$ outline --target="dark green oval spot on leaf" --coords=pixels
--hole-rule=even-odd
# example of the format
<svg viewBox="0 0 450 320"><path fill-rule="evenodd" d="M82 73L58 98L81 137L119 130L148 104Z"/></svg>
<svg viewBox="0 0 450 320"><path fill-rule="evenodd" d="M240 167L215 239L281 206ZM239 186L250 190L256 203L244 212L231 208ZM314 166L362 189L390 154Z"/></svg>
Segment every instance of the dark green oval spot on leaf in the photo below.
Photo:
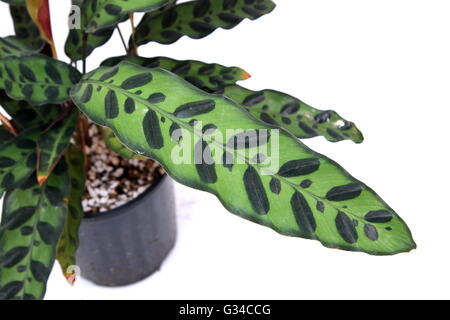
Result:
<svg viewBox="0 0 450 320"><path fill-rule="evenodd" d="M302 159L289 161L282 165L278 173L280 175L284 177L293 177L305 175L310 174L318 170L320 166L320 161L316 158L309 158L305 159Z"/></svg>
<svg viewBox="0 0 450 320"><path fill-rule="evenodd" d="M199 140L195 146L194 155L194 159L196 168L200 178L204 183L211 184L217 182L217 175L216 173L214 159L212 158L211 151L208 145L204 140Z"/></svg>
<svg viewBox="0 0 450 320"><path fill-rule="evenodd" d="M118 101L116 93L111 90L106 94L105 99L105 117L108 119L113 119L117 117L118 117L119 113Z"/></svg>
<svg viewBox="0 0 450 320"><path fill-rule="evenodd" d="M22 247L15 247L8 251L1 259L0 265L3 267L10 268L16 265L27 255L29 251L29 247L20 246Z"/></svg>
<svg viewBox="0 0 450 320"><path fill-rule="evenodd" d="M36 207L32 206L24 206L10 213L2 223L3 227L8 230L12 230L16 229L20 227L32 217L36 210Z"/></svg>
<svg viewBox="0 0 450 320"><path fill-rule="evenodd" d="M158 116L154 110L148 110L144 118L142 123L145 137L148 144L151 148L155 149L159 149L163 147L164 143Z"/></svg>
<svg viewBox="0 0 450 320"><path fill-rule="evenodd" d="M339 212L335 219L335 222L337 230L341 237L347 242L351 244L355 243L358 239L358 235L355 227L353 223L350 219L345 213L341 212Z"/></svg>
<svg viewBox="0 0 450 320"><path fill-rule="evenodd" d="M135 110L135 103L133 99L129 97L128 97L125 102L124 108L126 113L128 114L132 114Z"/></svg>
<svg viewBox="0 0 450 320"><path fill-rule="evenodd" d="M299 111L300 107L300 105L297 101L293 101L284 105L281 109L281 114L284 115L290 115L295 113Z"/></svg>
<svg viewBox="0 0 450 320"><path fill-rule="evenodd" d="M356 183L352 183L346 185L335 187L328 191L326 195L326 198L331 201L342 201L354 199L360 195L362 191L362 189L360 185Z"/></svg>
<svg viewBox="0 0 450 320"><path fill-rule="evenodd" d="M272 178L269 185L272 192L273 193L278 195L281 191L281 185L280 180L276 178Z"/></svg>
<svg viewBox="0 0 450 320"><path fill-rule="evenodd" d="M269 201L267 197L266 192L262 183L260 176L254 167L250 166L246 169L243 180L245 188L247 192L248 198L250 201L255 212L260 215L264 215L268 213L270 206Z"/></svg>
<svg viewBox="0 0 450 320"><path fill-rule="evenodd" d="M265 99L265 97L264 92L260 91L262 92L257 92L250 95L245 98L242 103L246 106L253 106L258 104L264 101Z"/></svg>
<svg viewBox="0 0 450 320"><path fill-rule="evenodd" d="M152 81L152 77L151 73L146 72L148 73L144 73L136 75L135 75L125 80L124 81L121 86L122 89L128 90L140 87L146 85Z"/></svg>
<svg viewBox="0 0 450 320"><path fill-rule="evenodd" d="M367 238L373 241L374 241L378 239L378 234L377 230L375 226L369 224L365 224L364 228L364 232Z"/></svg>
<svg viewBox="0 0 450 320"><path fill-rule="evenodd" d="M215 101L210 99L207 100L205 100L193 102L188 103L180 106L175 110L174 115L179 118L188 118L202 114L208 113L215 109Z"/></svg>
<svg viewBox="0 0 450 320"><path fill-rule="evenodd" d="M36 261L32 260L30 265L30 269L35 280L39 282L43 282L47 280L48 275L49 271L44 264L38 261Z"/></svg>
<svg viewBox="0 0 450 320"><path fill-rule="evenodd" d="M311 209L307 201L303 195L299 192L295 192L291 199L291 206L297 223L301 230L307 234L306 237L311 237L315 231L317 226Z"/></svg>
<svg viewBox="0 0 450 320"><path fill-rule="evenodd" d="M392 213L386 210L378 210L376 211L371 211L366 214L364 218L367 221L373 223L386 223L392 220L393 216Z"/></svg>

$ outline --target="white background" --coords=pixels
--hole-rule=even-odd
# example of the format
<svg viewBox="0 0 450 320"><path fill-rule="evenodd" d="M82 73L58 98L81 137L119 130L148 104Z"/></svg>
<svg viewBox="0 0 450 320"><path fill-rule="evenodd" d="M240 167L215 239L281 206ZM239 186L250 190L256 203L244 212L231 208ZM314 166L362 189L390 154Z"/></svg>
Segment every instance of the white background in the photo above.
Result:
<svg viewBox="0 0 450 320"><path fill-rule="evenodd" d="M281 236L270 230L226 213L214 196L176 185L179 233L177 244L160 271L146 280L131 286L113 289L100 287L81 279L72 289L66 284L60 273L59 265L55 265L48 287L47 299L221 299L339 299L450 298L449 202L450 194L449 158L450 74L450 2L446 0L276 0L278 6L273 13L254 22L246 21L231 31L219 30L203 40L182 39L172 46L164 46L153 43L141 47L140 54L144 56L164 55L179 59L194 59L244 67L253 77L244 84L252 89L273 88L289 93L318 108L334 109L346 118L356 122L367 138L360 146L349 141L333 144L320 137L304 141L310 147L334 159L356 177L372 187L404 218L412 230L418 249L410 253L387 257L374 257L364 254L325 249L318 242ZM51 0L51 6L54 29L59 55L63 56L63 44L67 35L66 18L70 6L69 1ZM88 69L94 68L107 56L125 54L116 33L112 41L95 52L89 60ZM1 5L0 19L2 37L13 33L6 5ZM120 26L124 32L129 33L128 23Z"/></svg>

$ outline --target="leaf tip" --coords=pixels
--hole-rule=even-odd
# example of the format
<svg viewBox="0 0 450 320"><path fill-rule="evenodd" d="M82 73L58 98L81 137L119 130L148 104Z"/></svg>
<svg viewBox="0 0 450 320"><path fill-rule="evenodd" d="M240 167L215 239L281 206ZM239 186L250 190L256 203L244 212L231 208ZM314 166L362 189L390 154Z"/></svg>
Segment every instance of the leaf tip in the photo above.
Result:
<svg viewBox="0 0 450 320"><path fill-rule="evenodd" d="M353 132L353 136L352 140L357 144L359 144L363 142L364 140L364 136L360 130L355 127L355 131Z"/></svg>
<svg viewBox="0 0 450 320"><path fill-rule="evenodd" d="M411 237L409 251L411 251L417 249L417 245L413 238L412 239L412 235Z"/></svg>
<svg viewBox="0 0 450 320"><path fill-rule="evenodd" d="M243 80L247 80L247 79L251 78L251 74L249 74L249 73L244 71L243 76Z"/></svg>
<svg viewBox="0 0 450 320"><path fill-rule="evenodd" d="M37 180L38 180L39 185L43 185L46 181L48 178L48 176L38 176Z"/></svg>

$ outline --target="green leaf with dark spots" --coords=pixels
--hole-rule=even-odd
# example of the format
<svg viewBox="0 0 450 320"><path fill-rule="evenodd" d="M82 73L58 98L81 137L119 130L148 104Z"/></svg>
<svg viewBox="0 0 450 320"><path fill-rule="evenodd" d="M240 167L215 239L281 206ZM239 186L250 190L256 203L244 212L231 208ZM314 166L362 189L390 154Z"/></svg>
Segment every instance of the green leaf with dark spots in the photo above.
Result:
<svg viewBox="0 0 450 320"><path fill-rule="evenodd" d="M363 136L354 123L346 120L334 111L330 110L326 111L316 109L304 103L296 98L284 93L272 90L253 91L237 85L225 86L225 89L218 92L240 104L255 117L267 123L279 126L287 130L299 138L311 138L317 136L322 136L332 142L338 142L344 140L351 140L360 144L363 140Z"/></svg>
<svg viewBox="0 0 450 320"><path fill-rule="evenodd" d="M101 66L114 66L123 61L128 61L147 68L154 68L158 67L172 72L198 87L214 91L224 87L226 85L234 84L238 81L247 79L251 76L244 70L237 67L226 67L222 65L213 63L206 63L194 60L185 60L181 61L165 57L159 57L147 58L130 55L126 56L113 57L102 62Z"/></svg>
<svg viewBox="0 0 450 320"><path fill-rule="evenodd" d="M138 46L152 41L164 44L170 44L175 42L183 36L187 36L194 39L199 39L207 36L218 28L229 29L233 28L247 18L253 20L271 12L275 8L275 4L269 0L250 1L246 0L225 1L211 0L196 0L169 7L164 11L157 14L153 13L147 13L137 27L135 35L135 41ZM130 43L134 42L130 39Z"/></svg>
<svg viewBox="0 0 450 320"><path fill-rule="evenodd" d="M67 206L63 200L68 196L69 177L66 170L55 170L43 186L38 185L35 177L31 176L28 181L18 188L7 192L4 200L2 218L0 229L0 279L0 298L5 299L17 299L21 300L36 299L42 299L45 293L47 279L54 263L57 243L67 216ZM51 194L59 200L59 205L54 206L54 200L48 199ZM54 190L59 191L54 195Z"/></svg>
<svg viewBox="0 0 450 320"><path fill-rule="evenodd" d="M4 90L0 90L0 104L4 109L12 118L13 123L17 129L24 130L49 124L58 116L61 111L61 107L57 105L44 105L39 107L33 106L22 100L14 100L7 96Z"/></svg>
<svg viewBox="0 0 450 320"><path fill-rule="evenodd" d="M39 129L30 129L7 141L0 141L0 168L0 195L4 191L13 189L25 181L36 169L36 141L40 131Z"/></svg>
<svg viewBox="0 0 450 320"><path fill-rule="evenodd" d="M37 144L38 146L38 159L37 178L39 183L43 183L51 173L66 149L69 145L71 138L74 134L79 114L78 110L73 110L69 115L55 123L39 136Z"/></svg>
<svg viewBox="0 0 450 320"><path fill-rule="evenodd" d="M10 12L13 20L15 33L15 35L32 48L39 50L43 47L45 43L43 39L41 38L40 33L37 27L31 18L28 12L26 7L23 5L10 5Z"/></svg>
<svg viewBox="0 0 450 320"><path fill-rule="evenodd" d="M111 128L120 141L138 154L158 160L175 180L192 187L215 194L228 210L242 217L271 228L282 234L320 240L325 246L382 255L406 252L416 247L408 228L395 212L369 188L351 176L337 164L328 158L309 149L299 140L287 132L256 119L238 104L222 96L210 94L196 88L172 73L162 69L148 69L126 62L111 68L99 68L86 75L72 90L71 95L78 107L93 121ZM373 229L368 237L364 227L374 216L373 211L387 210L393 216L389 222L373 224L378 235L377 240L373 240ZM122 89L121 84L135 75L152 74L152 81L142 86L128 90ZM116 117L110 118L105 103L110 92L114 92L117 103ZM156 93L162 93L166 98L163 102L153 103L146 98ZM126 112L126 106L129 99L134 100L134 112ZM234 147L235 136L242 137L243 147ZM94 92L88 100L83 98L91 85ZM212 125L215 129L210 134L202 134ZM231 163L222 161L226 158L232 159ZM248 133L249 138L245 138L244 132Z"/></svg>
<svg viewBox="0 0 450 320"><path fill-rule="evenodd" d="M97 48L105 44L110 39L113 34L115 27L104 28L96 32L87 34L86 37L86 45L83 44L83 34L86 29L89 22L95 14L92 0L72 0L72 4L80 7L81 16L80 19L80 28L76 28L69 30L69 34L65 44L65 52L72 61L82 60L83 56L87 57Z"/></svg>
<svg viewBox="0 0 450 320"><path fill-rule="evenodd" d="M10 36L8 37L0 38L0 58L3 58L9 56L19 56L23 54L36 52L36 50L29 47L24 41L19 38L15 36Z"/></svg>
<svg viewBox="0 0 450 320"><path fill-rule="evenodd" d="M70 99L69 92L72 86L80 80L80 73L73 67L65 63L40 54L33 54L19 57L10 56L0 60L0 87L6 90L7 95L16 100L25 100L33 105L40 105L52 103L61 103Z"/></svg>
<svg viewBox="0 0 450 320"><path fill-rule="evenodd" d="M68 167L68 171L70 178L70 186L68 208L68 215L57 248L57 259L61 266L63 272L67 279L72 280L76 280L69 278L73 276L70 272L69 266L76 265L76 253L79 243L78 230L84 215L82 205L82 201L85 190L85 185L86 175L84 165L84 155L82 151L75 146L71 144L65 153L65 157Z"/></svg>
<svg viewBox="0 0 450 320"><path fill-rule="evenodd" d="M105 0L92 0L88 2L92 9L92 14L87 21L86 28L87 26L86 32L92 33L104 28L113 27L126 17L131 12L145 12L158 9L172 2L172 0L147 0L143 1Z"/></svg>

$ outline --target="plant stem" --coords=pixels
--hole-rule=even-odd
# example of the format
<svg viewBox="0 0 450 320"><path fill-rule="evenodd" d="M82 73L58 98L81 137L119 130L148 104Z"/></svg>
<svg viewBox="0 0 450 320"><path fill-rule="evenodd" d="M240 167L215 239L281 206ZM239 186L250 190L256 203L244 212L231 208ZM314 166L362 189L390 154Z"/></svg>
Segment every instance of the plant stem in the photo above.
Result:
<svg viewBox="0 0 450 320"><path fill-rule="evenodd" d="M135 32L136 30L134 22L134 15L131 11L129 14L129 18L131 23L132 33L131 37L132 41L132 46L133 54L137 56L138 54L138 50L137 46L135 42ZM130 50L131 52L131 47Z"/></svg>
<svg viewBox="0 0 450 320"><path fill-rule="evenodd" d="M88 126L86 117L82 113L79 117L77 125L79 139L79 143L81 150L84 154L84 167L87 172L88 167L89 161L86 152L86 148L88 136ZM84 75L86 74L87 46L88 35L83 29L83 38L82 36L83 46L82 73Z"/></svg>
<svg viewBox="0 0 450 320"><path fill-rule="evenodd" d="M126 44L122 33L118 25L116 27L120 36L122 43L127 54L129 51L129 50Z"/></svg>
<svg viewBox="0 0 450 320"><path fill-rule="evenodd" d="M78 136L78 141L81 148L81 150L84 154L84 166L85 170L88 170L89 166L89 157L87 153L86 153L88 142L89 133L88 128L89 125L87 119L85 115L81 114L78 120L77 126Z"/></svg>
<svg viewBox="0 0 450 320"><path fill-rule="evenodd" d="M82 37L83 45L83 71L82 69L83 76L86 72L86 62L87 50L87 46L88 34L85 32L83 32L83 39Z"/></svg>
<svg viewBox="0 0 450 320"><path fill-rule="evenodd" d="M18 136L19 132L11 122L8 118L6 118L1 112L0 115L0 121L3 125L5 129L14 135Z"/></svg>

